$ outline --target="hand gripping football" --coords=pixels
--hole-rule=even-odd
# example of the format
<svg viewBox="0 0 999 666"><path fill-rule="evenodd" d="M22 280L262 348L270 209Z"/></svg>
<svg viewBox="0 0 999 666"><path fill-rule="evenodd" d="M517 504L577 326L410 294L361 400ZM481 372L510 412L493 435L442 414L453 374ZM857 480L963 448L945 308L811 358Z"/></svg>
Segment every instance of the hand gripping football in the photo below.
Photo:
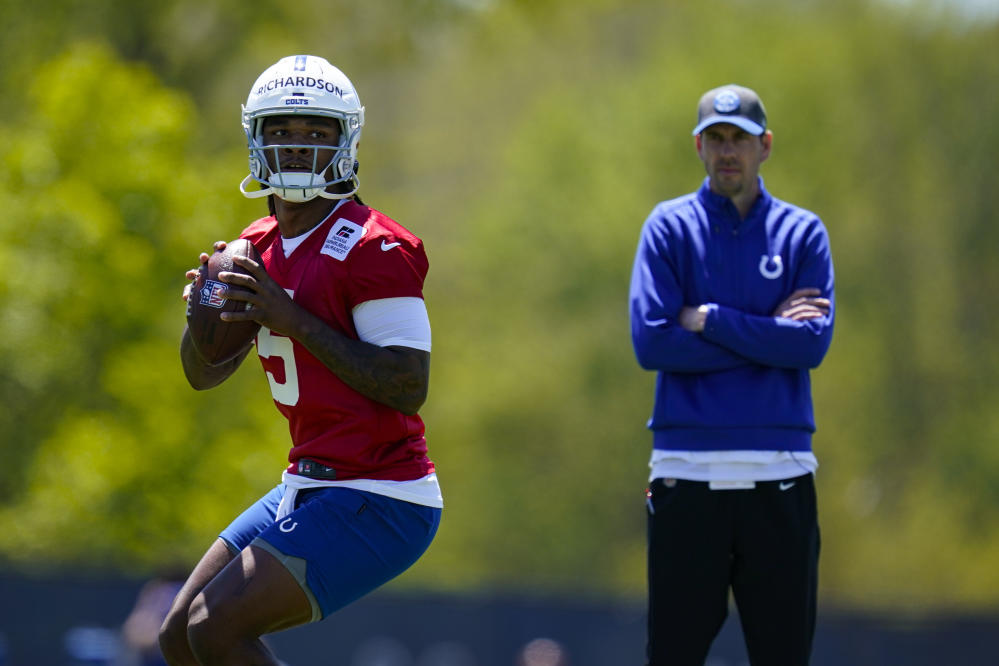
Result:
<svg viewBox="0 0 999 666"><path fill-rule="evenodd" d="M260 324L254 321L236 322L227 322L220 319L221 313L245 310L247 304L243 301L233 300L226 297L229 290L248 291L218 280L219 272L249 273L232 261L235 255L243 256L259 263L261 259L253 244L244 239L237 239L227 244L225 250L213 252L207 263L201 266L188 298L187 307L187 319L190 338L197 353L208 364L217 365L232 359L248 348L260 329Z"/></svg>

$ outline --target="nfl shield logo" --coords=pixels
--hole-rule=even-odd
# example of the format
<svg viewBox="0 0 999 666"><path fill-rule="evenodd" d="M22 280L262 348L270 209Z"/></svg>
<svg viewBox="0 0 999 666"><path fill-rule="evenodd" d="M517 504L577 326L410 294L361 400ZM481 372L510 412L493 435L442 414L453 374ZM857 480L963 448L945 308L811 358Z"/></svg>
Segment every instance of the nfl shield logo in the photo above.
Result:
<svg viewBox="0 0 999 666"><path fill-rule="evenodd" d="M205 284L200 291L200 303L209 307L218 308L222 308L226 301L225 295L227 290L227 284L211 280L206 280Z"/></svg>

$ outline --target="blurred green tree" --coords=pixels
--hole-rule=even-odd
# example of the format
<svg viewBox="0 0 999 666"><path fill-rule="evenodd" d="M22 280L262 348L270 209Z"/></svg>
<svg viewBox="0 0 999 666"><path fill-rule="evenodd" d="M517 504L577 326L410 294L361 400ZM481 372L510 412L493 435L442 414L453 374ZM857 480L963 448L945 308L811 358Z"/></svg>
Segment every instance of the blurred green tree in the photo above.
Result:
<svg viewBox="0 0 999 666"><path fill-rule="evenodd" d="M193 241L239 233L240 223L218 222L232 217L232 207L203 186L219 179L210 156L197 157L191 133L196 117L188 95L164 88L146 66L123 64L105 47L85 43L73 47L39 69L24 101L29 112L2 130L4 142L0 199L7 214L0 230L0 258L9 272L0 291L0 338L5 464L1 469L4 523L13 526L0 536L0 549L11 559L24 564L76 561L137 567L197 553L202 544L190 543L189 533L204 529L200 519L232 510L223 494L221 507L213 470L223 469L236 480L221 485L230 491L254 471L241 451L241 438L254 439L270 430L270 424L252 425L253 415L264 400L233 409L226 403L241 400L237 381L224 397L193 400L177 364L176 348L183 319L183 270L197 261ZM244 427L219 429L220 415L228 411L250 418ZM232 455L237 465L212 459Z"/></svg>
<svg viewBox="0 0 999 666"><path fill-rule="evenodd" d="M246 162L235 111L253 77L282 54L313 51L327 56L351 75L369 111L361 154L364 197L424 237L432 263L426 291L434 332L432 387L424 415L446 497L445 521L431 551L401 583L462 589L498 586L635 596L644 590L643 494L650 437L642 428L651 405L652 376L637 369L627 336L627 282L640 224L656 202L695 189L702 175L689 135L697 97L707 88L734 80L758 89L767 104L777 140L763 174L772 193L817 211L830 229L838 280L838 323L831 353L814 377L823 551L822 584L826 600L876 607L985 606L999 604L999 442L997 333L993 155L999 147L997 25L875 2L616 1L323 3L311 0L293 13L276 4L166 2L138 10L122 0L21 4L4 2L13 29L0 46L0 153L0 262L0 390L4 461L0 480L0 556L14 564L85 565L137 570L196 557L238 509L278 479L288 438L253 360L220 389L196 394L185 385L176 358L183 272L213 240L231 238L263 210L235 192Z"/></svg>

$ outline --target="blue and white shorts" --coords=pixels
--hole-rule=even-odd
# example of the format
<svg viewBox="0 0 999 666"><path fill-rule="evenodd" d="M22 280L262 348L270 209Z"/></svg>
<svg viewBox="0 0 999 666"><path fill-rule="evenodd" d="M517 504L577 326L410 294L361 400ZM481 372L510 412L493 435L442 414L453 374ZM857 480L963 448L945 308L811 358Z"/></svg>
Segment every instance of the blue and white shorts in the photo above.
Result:
<svg viewBox="0 0 999 666"><path fill-rule="evenodd" d="M235 519L219 536L235 554L252 544L271 553L290 571L303 588L313 608L312 622L320 620L377 588L405 571L426 551L436 533L441 517L442 510L377 494L345 487L324 487L298 490L294 511L275 523L279 504L285 492L285 484L279 484Z"/></svg>

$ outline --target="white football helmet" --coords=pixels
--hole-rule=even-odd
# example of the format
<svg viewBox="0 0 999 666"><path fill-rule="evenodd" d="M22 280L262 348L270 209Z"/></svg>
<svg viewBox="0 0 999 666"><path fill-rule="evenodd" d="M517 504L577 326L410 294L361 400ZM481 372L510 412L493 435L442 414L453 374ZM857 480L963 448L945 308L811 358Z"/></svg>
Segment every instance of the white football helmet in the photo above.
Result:
<svg viewBox="0 0 999 666"><path fill-rule="evenodd" d="M319 196L329 199L341 199L351 197L358 190L357 163L357 149L364 121L364 109L350 80L338 69L321 57L306 55L284 57L263 72L255 82L242 109L242 124L248 140L250 174L240 183L240 191L250 199L273 194L289 202L301 203ZM334 146L264 145L262 131L264 117L289 114L331 117L337 119L340 125L339 144ZM272 155L272 164L279 165L278 155L280 148L313 148L312 171L273 171L268 164L267 155ZM321 149L333 150L333 158L326 164L318 164L318 156ZM343 192L329 192L328 187L348 182ZM262 189L250 191L245 188L253 181L260 182Z"/></svg>

